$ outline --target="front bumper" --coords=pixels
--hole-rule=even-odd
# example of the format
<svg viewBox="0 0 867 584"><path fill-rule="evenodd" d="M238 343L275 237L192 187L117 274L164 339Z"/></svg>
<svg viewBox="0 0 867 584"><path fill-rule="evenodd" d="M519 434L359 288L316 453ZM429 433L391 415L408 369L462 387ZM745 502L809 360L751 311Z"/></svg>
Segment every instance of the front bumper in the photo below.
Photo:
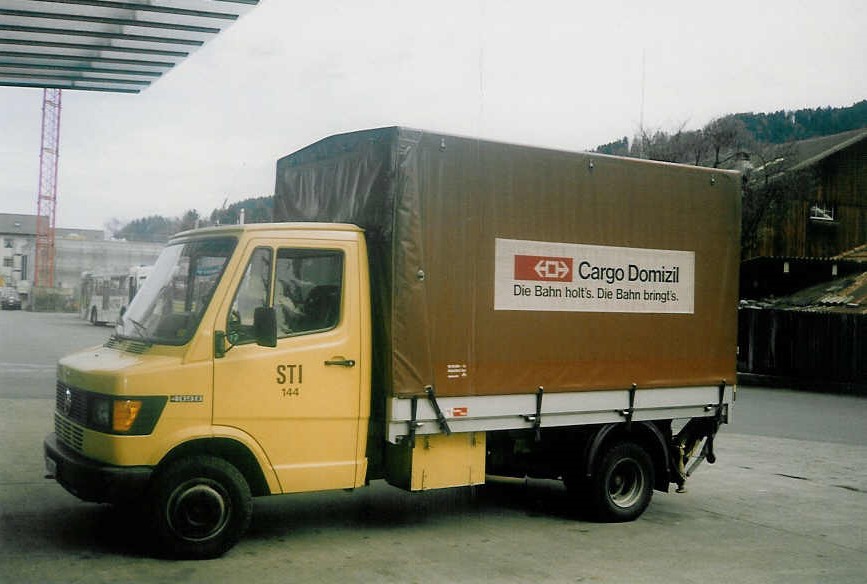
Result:
<svg viewBox="0 0 867 584"><path fill-rule="evenodd" d="M44 450L48 472L47 478L53 478L67 490L84 501L116 503L130 502L143 496L154 469L144 466L121 467L103 464L83 456L58 441L55 433L51 432L44 440Z"/></svg>

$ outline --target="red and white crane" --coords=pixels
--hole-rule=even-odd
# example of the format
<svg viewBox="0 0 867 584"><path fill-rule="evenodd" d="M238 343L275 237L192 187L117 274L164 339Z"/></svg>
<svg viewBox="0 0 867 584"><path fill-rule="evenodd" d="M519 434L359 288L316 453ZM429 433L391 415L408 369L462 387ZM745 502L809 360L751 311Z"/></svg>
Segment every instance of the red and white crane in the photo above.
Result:
<svg viewBox="0 0 867 584"><path fill-rule="evenodd" d="M35 272L34 285L38 287L54 287L55 233L55 217L57 197L57 181L59 154L62 90L47 87L43 92L43 101L39 180L37 198L36 237Z"/></svg>

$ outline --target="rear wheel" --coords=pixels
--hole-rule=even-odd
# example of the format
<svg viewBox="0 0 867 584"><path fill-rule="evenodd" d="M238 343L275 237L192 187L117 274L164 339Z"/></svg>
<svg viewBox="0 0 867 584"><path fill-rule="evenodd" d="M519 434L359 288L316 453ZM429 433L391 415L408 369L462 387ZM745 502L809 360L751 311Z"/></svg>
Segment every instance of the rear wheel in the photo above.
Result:
<svg viewBox="0 0 867 584"><path fill-rule="evenodd" d="M651 458L644 448L633 442L618 442L613 444L601 458L587 485L594 515L598 520L608 522L619 522L632 521L642 514L651 501L654 482L654 470Z"/></svg>
<svg viewBox="0 0 867 584"><path fill-rule="evenodd" d="M239 471L225 460L210 456L198 456L176 461L157 475L152 493L152 512L156 533L163 550L172 556L197 559L215 558L221 555L235 544L248 527L252 512L252 501L249 486Z"/></svg>

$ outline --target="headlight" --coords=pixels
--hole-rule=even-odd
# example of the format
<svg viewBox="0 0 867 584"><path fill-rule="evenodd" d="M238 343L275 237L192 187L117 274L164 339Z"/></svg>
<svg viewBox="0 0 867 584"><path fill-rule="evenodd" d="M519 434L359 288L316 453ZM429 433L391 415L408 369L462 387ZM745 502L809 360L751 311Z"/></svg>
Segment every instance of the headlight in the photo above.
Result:
<svg viewBox="0 0 867 584"><path fill-rule="evenodd" d="M88 401L88 419L87 427L101 432L113 434L144 435L151 433L167 401L165 397L110 398L97 394L90 394Z"/></svg>
<svg viewBox="0 0 867 584"><path fill-rule="evenodd" d="M108 429L112 427L111 414L111 401L107 399L95 399L91 401L90 421L93 426L98 429Z"/></svg>

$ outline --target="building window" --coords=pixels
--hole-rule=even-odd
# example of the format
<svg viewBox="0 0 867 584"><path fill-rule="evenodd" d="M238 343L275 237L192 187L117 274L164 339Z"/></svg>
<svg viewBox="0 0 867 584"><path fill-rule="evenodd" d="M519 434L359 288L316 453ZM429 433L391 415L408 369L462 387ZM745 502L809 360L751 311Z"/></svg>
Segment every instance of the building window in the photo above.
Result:
<svg viewBox="0 0 867 584"><path fill-rule="evenodd" d="M810 219L814 221L827 222L832 222L836 221L836 209L831 205L819 202L814 204L810 208Z"/></svg>
<svg viewBox="0 0 867 584"><path fill-rule="evenodd" d="M8 249L12 249L14 246L14 239L10 238L4 238L3 242L4 244L4 248Z"/></svg>
<svg viewBox="0 0 867 584"><path fill-rule="evenodd" d="M3 267L7 268L11 268L14 267L14 262L13 257L4 257L3 260Z"/></svg>

